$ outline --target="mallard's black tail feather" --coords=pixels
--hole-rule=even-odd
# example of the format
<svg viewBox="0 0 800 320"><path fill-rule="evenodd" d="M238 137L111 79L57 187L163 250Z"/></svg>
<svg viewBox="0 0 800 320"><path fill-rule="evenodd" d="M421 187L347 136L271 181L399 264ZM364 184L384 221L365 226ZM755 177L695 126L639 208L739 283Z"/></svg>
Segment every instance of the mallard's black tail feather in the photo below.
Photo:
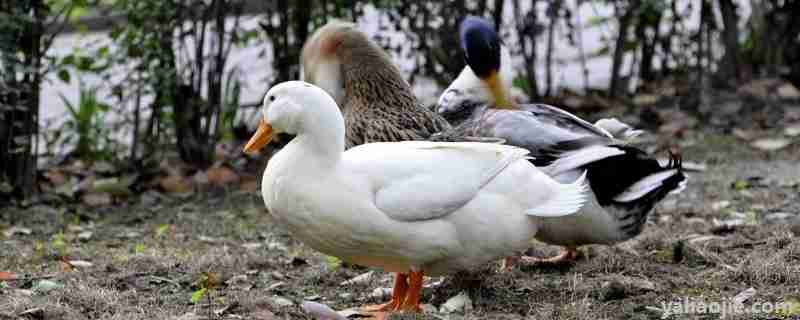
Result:
<svg viewBox="0 0 800 320"><path fill-rule="evenodd" d="M670 153L670 159L668 164L662 167L657 160L649 157L642 151L631 147L621 146L615 146L626 153L620 155L609 157L586 165L589 183L600 205L607 208L608 212L615 216L621 231L631 237L640 233L648 215L652 208L668 194L682 190L686 183L687 178L683 172L681 159L679 155Z"/></svg>

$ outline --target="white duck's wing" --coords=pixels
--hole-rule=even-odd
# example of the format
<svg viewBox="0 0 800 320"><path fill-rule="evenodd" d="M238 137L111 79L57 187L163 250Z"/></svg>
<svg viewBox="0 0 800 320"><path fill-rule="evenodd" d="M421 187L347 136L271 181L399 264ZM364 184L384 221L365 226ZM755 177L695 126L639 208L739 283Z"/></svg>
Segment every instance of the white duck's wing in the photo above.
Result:
<svg viewBox="0 0 800 320"><path fill-rule="evenodd" d="M355 147L344 153L343 161L348 171L366 177L374 194L374 202L377 208L393 219L404 221L428 220L445 216L457 210L473 199L482 188L512 163L526 157L529 151L519 148L496 144L474 143L443 143L415 141L392 143L373 143Z"/></svg>

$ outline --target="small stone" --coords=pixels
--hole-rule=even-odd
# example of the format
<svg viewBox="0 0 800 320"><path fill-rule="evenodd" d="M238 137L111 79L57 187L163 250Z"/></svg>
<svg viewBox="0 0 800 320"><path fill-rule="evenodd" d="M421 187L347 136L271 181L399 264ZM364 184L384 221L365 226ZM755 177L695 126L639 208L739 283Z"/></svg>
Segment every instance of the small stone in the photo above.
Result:
<svg viewBox="0 0 800 320"><path fill-rule="evenodd" d="M370 295L370 297L379 299L383 299L388 297L391 296L392 292L392 288L385 288L379 287L374 289Z"/></svg>
<svg viewBox="0 0 800 320"><path fill-rule="evenodd" d="M278 280L283 280L287 278L284 274L278 271L274 271L270 274L273 279Z"/></svg>
<svg viewBox="0 0 800 320"><path fill-rule="evenodd" d="M753 141L751 144L754 148L765 151L773 151L782 149L786 147L791 144L790 140L783 138L764 138Z"/></svg>
<svg viewBox="0 0 800 320"><path fill-rule="evenodd" d="M276 289L284 285L286 283L279 281L269 285L266 289L266 291L271 291Z"/></svg>
<svg viewBox="0 0 800 320"><path fill-rule="evenodd" d="M719 211L723 209L727 208L730 206L731 202L726 200L721 200L723 201L717 201L711 204L713 205L711 206L713 211Z"/></svg>
<svg viewBox="0 0 800 320"><path fill-rule="evenodd" d="M82 196L82 202L87 205L91 207L95 207L106 206L110 205L112 203L112 199L110 194L104 192L102 193L87 193Z"/></svg>
<svg viewBox="0 0 800 320"><path fill-rule="evenodd" d="M783 132L785 136L793 137L800 136L800 123L796 123L785 127Z"/></svg>
<svg viewBox="0 0 800 320"><path fill-rule="evenodd" d="M301 304L301 308L315 319L322 320L345 320L346 317L338 313L328 306L324 304L319 303L310 301L305 301Z"/></svg>
<svg viewBox="0 0 800 320"><path fill-rule="evenodd" d="M262 247L264 244L260 242L248 242L250 243L246 243L242 244L242 247L246 248L244 249L253 250Z"/></svg>
<svg viewBox="0 0 800 320"><path fill-rule="evenodd" d="M28 228L14 226L4 231L3 234L5 238L9 238L15 235L30 235L32 232L32 230Z"/></svg>
<svg viewBox="0 0 800 320"><path fill-rule="evenodd" d="M54 281L44 279L39 281L35 284L32 286L31 290L37 293L43 294L53 290L56 289L61 288L64 286Z"/></svg>
<svg viewBox="0 0 800 320"><path fill-rule="evenodd" d="M602 301L609 301L622 299L626 297L625 286L620 282L616 280L606 281L607 282L602 283L600 291L600 297Z"/></svg>
<svg viewBox="0 0 800 320"><path fill-rule="evenodd" d="M242 275L237 275L232 277L225 282L226 284L230 285L234 285L241 284L247 282L248 278L247 275Z"/></svg>
<svg viewBox="0 0 800 320"><path fill-rule="evenodd" d="M742 304L748 300L755 295L757 291L752 287L749 288L739 293L731 299L736 304Z"/></svg>
<svg viewBox="0 0 800 320"><path fill-rule="evenodd" d="M457 313L463 314L468 312L472 310L472 301L469 297L465 292L460 292L459 294L449 299L440 307L439 312L444 314Z"/></svg>
<svg viewBox="0 0 800 320"><path fill-rule="evenodd" d="M364 273L345 281L341 282L340 285L346 285L361 284L369 282L372 278L374 274L374 271L370 271L365 273Z"/></svg>
<svg viewBox="0 0 800 320"><path fill-rule="evenodd" d="M776 223L789 221L791 219L797 216L798 215L786 212L774 212L766 215L765 218L766 222L771 223Z"/></svg>
<svg viewBox="0 0 800 320"><path fill-rule="evenodd" d="M353 295L354 294L345 292L346 293L340 293L338 296L339 298L347 300L353 297Z"/></svg>
<svg viewBox="0 0 800 320"><path fill-rule="evenodd" d="M703 236L698 236L690 239L687 241L691 244L698 244L703 243L714 240L722 240L725 238L718 236L710 235L707 235Z"/></svg>
<svg viewBox="0 0 800 320"><path fill-rule="evenodd" d="M77 239L81 241L87 241L91 239L93 235L93 232L91 231L82 231L84 232L80 232L77 236Z"/></svg>
<svg viewBox="0 0 800 320"><path fill-rule="evenodd" d="M435 314L437 311L436 307L431 304L423 304L420 306L424 314Z"/></svg>
<svg viewBox="0 0 800 320"><path fill-rule="evenodd" d="M789 228L792 233L795 237L800 237L800 217L796 217L790 221L789 224Z"/></svg>
<svg viewBox="0 0 800 320"><path fill-rule="evenodd" d="M285 252L289 250L288 249L285 245L279 242L271 242L267 244L267 249L270 251L276 251L274 250L283 251Z"/></svg>
<svg viewBox="0 0 800 320"><path fill-rule="evenodd" d="M313 295L305 297L302 299L309 301L316 301L321 299L321 296L319 295Z"/></svg>
<svg viewBox="0 0 800 320"><path fill-rule="evenodd" d="M288 299L280 296L274 296L271 300L272 303L279 307L289 307L295 305L295 303Z"/></svg>
<svg viewBox="0 0 800 320"><path fill-rule="evenodd" d="M793 85L789 83L785 83L783 84L777 88L776 92L778 96L779 97L783 99L800 99L800 90L799 90Z"/></svg>
<svg viewBox="0 0 800 320"><path fill-rule="evenodd" d="M127 239L134 239L141 238L141 233L136 231L130 231L119 235L120 238Z"/></svg>
<svg viewBox="0 0 800 320"><path fill-rule="evenodd" d="M67 261L72 267L81 268L88 268L93 266L93 264L91 262L82 260L69 260L71 261Z"/></svg>

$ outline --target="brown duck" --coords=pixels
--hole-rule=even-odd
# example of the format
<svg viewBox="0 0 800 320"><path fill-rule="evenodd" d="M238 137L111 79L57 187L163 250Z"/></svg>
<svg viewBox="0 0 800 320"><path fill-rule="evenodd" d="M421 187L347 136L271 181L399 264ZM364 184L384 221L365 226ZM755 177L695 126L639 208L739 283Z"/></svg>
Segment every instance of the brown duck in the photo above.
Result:
<svg viewBox="0 0 800 320"><path fill-rule="evenodd" d="M355 24L339 21L333 21L318 29L306 42L302 51L301 61L303 80L317 85L332 95L342 110L346 126L346 148L370 142L386 142L416 140L427 140L432 135L450 127L447 121L436 113L423 107L412 93L410 85L403 77L386 52L356 28Z"/></svg>

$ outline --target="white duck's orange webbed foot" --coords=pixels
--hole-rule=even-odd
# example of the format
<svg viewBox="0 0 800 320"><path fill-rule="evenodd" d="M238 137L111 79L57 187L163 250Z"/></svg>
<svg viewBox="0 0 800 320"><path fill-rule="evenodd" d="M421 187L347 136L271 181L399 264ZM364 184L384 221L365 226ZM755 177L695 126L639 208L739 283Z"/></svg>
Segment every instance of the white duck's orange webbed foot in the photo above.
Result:
<svg viewBox="0 0 800 320"><path fill-rule="evenodd" d="M540 258L528 256L523 256L519 258L523 263L531 265L560 265L567 264L575 262L578 256L578 252L576 248L566 248L562 253L554 257L548 258Z"/></svg>
<svg viewBox="0 0 800 320"><path fill-rule="evenodd" d="M405 300L409 288L408 275L401 273L397 273L395 277L395 281L392 293L392 297L389 302L382 304L366 306L360 309L368 313L377 313L398 311Z"/></svg>
<svg viewBox="0 0 800 320"><path fill-rule="evenodd" d="M421 313L422 309L420 303L422 293L423 283L423 278L424 274L422 271L416 272L412 271L409 275L408 287L408 291L405 300L398 310L399 311L415 313Z"/></svg>

